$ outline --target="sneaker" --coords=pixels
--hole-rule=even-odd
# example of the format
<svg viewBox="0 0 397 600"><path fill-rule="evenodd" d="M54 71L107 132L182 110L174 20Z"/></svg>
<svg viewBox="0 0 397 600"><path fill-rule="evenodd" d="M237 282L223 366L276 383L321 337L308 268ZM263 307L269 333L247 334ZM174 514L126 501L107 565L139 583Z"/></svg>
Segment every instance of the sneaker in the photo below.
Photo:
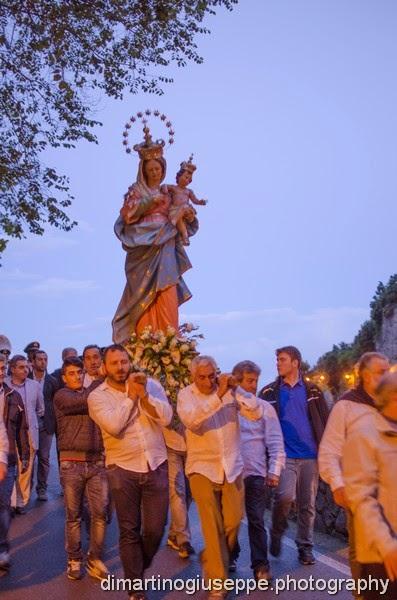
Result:
<svg viewBox="0 0 397 600"><path fill-rule="evenodd" d="M281 552L281 536L274 535L271 531L271 534L270 545L269 550L271 555L275 557L276 557L280 556Z"/></svg>
<svg viewBox="0 0 397 600"><path fill-rule="evenodd" d="M68 560L67 567L67 576L69 579L76 580L80 580L83 576L82 565L81 561L77 560Z"/></svg>
<svg viewBox="0 0 397 600"><path fill-rule="evenodd" d="M191 555L195 554L195 551L190 542L184 542L179 546L178 553L179 557L185 559L187 558Z"/></svg>
<svg viewBox="0 0 397 600"><path fill-rule="evenodd" d="M174 536L169 536L167 540L167 545L173 549L178 551L179 550L179 546L177 543L176 537Z"/></svg>
<svg viewBox="0 0 397 600"><path fill-rule="evenodd" d="M237 563L236 559L230 559L229 562L228 571L231 572L236 572L237 567Z"/></svg>
<svg viewBox="0 0 397 600"><path fill-rule="evenodd" d="M254 577L257 582L260 581L267 581L270 583L271 579L272 579L269 567L263 566L261 566L254 569Z"/></svg>
<svg viewBox="0 0 397 600"><path fill-rule="evenodd" d="M8 570L10 566L10 557L8 552L5 551L0 553L0 569L4 570Z"/></svg>
<svg viewBox="0 0 397 600"><path fill-rule="evenodd" d="M96 558L97 559L88 557L86 565L86 569L88 574L92 577L101 580L107 579L109 572L106 566L100 559Z"/></svg>
<svg viewBox="0 0 397 600"><path fill-rule="evenodd" d="M298 558L300 563L304 565L314 565L316 561L315 560L313 553L311 549L306 548L304 549L299 549L298 552Z"/></svg>
<svg viewBox="0 0 397 600"><path fill-rule="evenodd" d="M41 490L37 491L37 499L40 501L48 501L48 499L47 492L44 490Z"/></svg>

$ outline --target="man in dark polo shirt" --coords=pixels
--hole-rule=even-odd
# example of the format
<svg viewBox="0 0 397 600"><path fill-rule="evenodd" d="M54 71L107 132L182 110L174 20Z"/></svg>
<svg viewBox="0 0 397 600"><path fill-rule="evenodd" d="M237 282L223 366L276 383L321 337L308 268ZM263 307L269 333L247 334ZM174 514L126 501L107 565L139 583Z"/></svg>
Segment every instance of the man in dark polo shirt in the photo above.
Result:
<svg viewBox="0 0 397 600"><path fill-rule="evenodd" d="M312 565L315 561L313 553L313 531L315 515L315 503L319 477L317 460L318 448L328 416L328 407L321 391L316 385L305 383L300 370L301 354L295 346L287 346L276 350L278 377L276 381L264 387L258 395L273 405L279 418L284 440L286 455L286 465L281 474L279 484L275 492L272 521L270 551L273 556L279 556L281 552L281 538L288 525L287 519L292 504L296 499L297 515L297 532L296 539L299 561L305 565Z"/></svg>

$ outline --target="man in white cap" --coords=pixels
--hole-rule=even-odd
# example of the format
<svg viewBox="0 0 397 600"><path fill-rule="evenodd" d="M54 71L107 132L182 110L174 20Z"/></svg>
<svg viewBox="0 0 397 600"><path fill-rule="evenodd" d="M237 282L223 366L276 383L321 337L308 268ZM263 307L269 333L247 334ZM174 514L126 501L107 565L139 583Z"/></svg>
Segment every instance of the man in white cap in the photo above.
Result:
<svg viewBox="0 0 397 600"><path fill-rule="evenodd" d="M7 336L3 335L5 334L0 334L0 354L3 354L6 358L8 362L8 359L11 354L12 350L12 349L10 341Z"/></svg>

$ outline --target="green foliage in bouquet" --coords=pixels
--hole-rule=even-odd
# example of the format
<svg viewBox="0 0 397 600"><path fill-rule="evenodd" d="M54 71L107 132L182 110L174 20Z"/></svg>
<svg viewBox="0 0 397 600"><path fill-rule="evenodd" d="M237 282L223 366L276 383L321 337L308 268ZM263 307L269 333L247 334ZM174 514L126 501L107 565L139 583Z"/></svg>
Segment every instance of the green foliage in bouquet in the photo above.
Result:
<svg viewBox="0 0 397 600"><path fill-rule="evenodd" d="M198 355L197 347L198 339L204 336L193 332L199 328L185 322L177 331L172 327L168 326L166 331L153 331L151 326L146 327L140 335L133 334L125 346L134 367L138 370L143 371L146 375L158 380L162 384L173 407L174 416L171 426L175 428L179 425L176 409L177 396L180 389L191 383L189 367L194 357Z"/></svg>

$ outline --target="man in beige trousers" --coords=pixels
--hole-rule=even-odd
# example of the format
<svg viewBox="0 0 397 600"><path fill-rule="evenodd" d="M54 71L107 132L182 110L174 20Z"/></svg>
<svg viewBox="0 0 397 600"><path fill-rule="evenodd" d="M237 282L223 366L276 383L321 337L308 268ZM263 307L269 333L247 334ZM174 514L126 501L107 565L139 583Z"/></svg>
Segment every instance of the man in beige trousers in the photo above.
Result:
<svg viewBox="0 0 397 600"><path fill-rule="evenodd" d="M243 464L240 445L239 413L251 420L258 420L262 415L262 406L255 396L238 387L236 382L230 374L223 374L217 377L217 365L213 358L206 356L199 356L192 361L191 370L193 383L179 392L177 410L181 420L186 427L186 439L187 451L186 472L188 476L193 497L197 504L205 546L201 557L204 574L207 584L210 589L208 600L224 599L228 593L224 590L210 584L215 580L224 581L227 577L230 554L235 547L239 527L243 514L244 487L242 478Z"/></svg>

